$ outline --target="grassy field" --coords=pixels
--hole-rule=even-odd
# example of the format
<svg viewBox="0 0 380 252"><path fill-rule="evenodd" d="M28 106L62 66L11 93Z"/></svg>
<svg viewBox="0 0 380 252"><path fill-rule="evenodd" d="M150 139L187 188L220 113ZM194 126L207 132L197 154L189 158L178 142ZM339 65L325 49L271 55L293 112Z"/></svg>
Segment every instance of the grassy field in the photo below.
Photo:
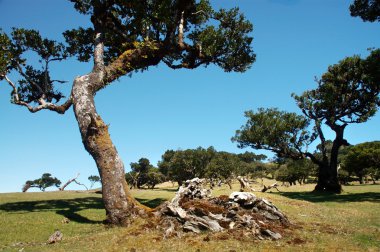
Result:
<svg viewBox="0 0 380 252"><path fill-rule="evenodd" d="M12 193L0 194L0 251L183 251L334 251L380 251L380 185L371 185L354 185L344 187L344 193L340 195L321 195L310 193L314 185L307 185L287 187L280 187L281 192L259 193L255 195L269 199L285 213L293 224L280 241L259 241L247 236L234 237L227 233L210 234L204 233L199 235L187 234L179 238L163 239L163 235L157 231L146 228L147 220L137 219L129 228L108 228L102 224L105 214L100 195L90 192L74 192ZM132 190L133 195L141 202L149 206L154 207L173 196L177 188L169 187L152 190ZM65 235L61 243L50 245L45 244L48 238L57 228ZM223 187L214 190L213 195L228 194L239 189L235 184L233 190ZM61 223L64 218L70 219L70 223Z"/></svg>

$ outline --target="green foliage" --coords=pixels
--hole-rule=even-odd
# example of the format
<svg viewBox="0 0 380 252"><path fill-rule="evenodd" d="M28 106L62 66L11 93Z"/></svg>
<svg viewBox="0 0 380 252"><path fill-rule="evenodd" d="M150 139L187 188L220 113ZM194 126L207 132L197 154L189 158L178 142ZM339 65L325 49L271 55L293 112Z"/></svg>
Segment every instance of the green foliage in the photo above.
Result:
<svg viewBox="0 0 380 252"><path fill-rule="evenodd" d="M149 160L145 158L141 158L137 163L132 163L130 164L132 171L127 173L126 173L125 177L127 182L133 187L141 188L145 185L153 189L156 184L161 183L165 181L165 176L161 173L159 169L150 164Z"/></svg>
<svg viewBox="0 0 380 252"><path fill-rule="evenodd" d="M360 17L364 20L362 21L367 21L371 22L380 21L380 1L378 0L355 0L350 6L351 17L352 16L356 17Z"/></svg>
<svg viewBox="0 0 380 252"><path fill-rule="evenodd" d="M206 149L199 147L197 149L177 150L178 151L168 150L162 155L162 159L159 163L159 170L170 180L176 181L180 184L184 181L197 177L210 179L211 182L216 180L229 182L233 178L238 175L241 175L253 177L264 177L266 174L266 166L261 161L267 157L264 155L259 155L249 152L238 154L221 151L216 151L212 146Z"/></svg>
<svg viewBox="0 0 380 252"><path fill-rule="evenodd" d="M55 177L52 177L50 173L44 173L41 178L33 180L29 180L24 183L30 187L36 187L40 189L41 191L45 191L45 189L54 185L55 186L58 188L60 186L61 182L60 180Z"/></svg>
<svg viewBox="0 0 380 252"><path fill-rule="evenodd" d="M8 36L0 30L0 81L3 79L9 70L11 63L12 55L10 51L11 42Z"/></svg>
<svg viewBox="0 0 380 252"><path fill-rule="evenodd" d="M250 47L252 40L249 34L252 30L252 26L239 11L238 9L214 11L208 0L194 1L176 1L172 0L158 1L151 0L145 1L103 1L71 0L76 10L85 15L90 15L94 25L101 25L105 38L105 60L106 64L118 57L125 51L136 48L136 44L145 45L149 40L169 45L177 43L178 39L176 31L183 13L184 25L184 41L192 42L189 46L190 50L171 50L164 55L163 60L171 64L185 65L191 68L204 64L215 63L226 71L245 71L255 61L255 55ZM70 53L75 54L80 61L87 61L91 60L94 34L94 29L80 28L63 33L69 46ZM136 65L131 67L136 70L143 70L147 67L138 68ZM213 26L219 22L219 26Z"/></svg>
<svg viewBox="0 0 380 252"><path fill-rule="evenodd" d="M348 57L344 59L337 64L329 66L328 70L318 81L318 86L316 89L304 92L301 96L293 95L298 105L305 115L314 120L325 121L328 126L333 128L338 125L353 123L360 123L365 122L376 113L377 108L380 104L379 94L380 88L380 49L372 51L366 59L362 59L358 56Z"/></svg>
<svg viewBox="0 0 380 252"><path fill-rule="evenodd" d="M370 176L374 180L379 179L380 175L380 141L375 141L373 142L368 142L348 147L347 152L343 157L342 164L342 168L350 174L354 174L358 177L362 184L364 176Z"/></svg>
<svg viewBox="0 0 380 252"><path fill-rule="evenodd" d="M254 153L246 151L246 152L239 154L237 154L237 157L242 161L247 163L258 162L265 160L267 157L266 155L260 154L258 155Z"/></svg>
<svg viewBox="0 0 380 252"><path fill-rule="evenodd" d="M145 184L152 189L158 184L161 183L165 182L165 176L157 169L159 168L152 167L154 168L150 168L148 172L147 172L145 176L146 182Z"/></svg>
<svg viewBox="0 0 380 252"><path fill-rule="evenodd" d="M251 111L246 112L247 122L241 129L236 131L236 135L232 140L237 142L239 148L250 147L257 149L265 149L275 152L279 158L291 158L295 160L307 157L319 166L317 190L335 192L340 192L341 188L338 181L337 170L339 147L349 145L344 136L344 130L348 124L365 122L376 113L380 102L379 96L380 88L380 49L372 50L368 57L363 59L358 56L348 57L336 64L329 67L327 72L317 81L318 85L316 89L305 91L301 96L292 94L304 116L275 109L265 109L261 108L255 113ZM335 138L332 142L325 139L322 129L323 122L335 132ZM309 152L307 148L317 137L321 140L318 149L314 154ZM312 121L314 126L311 130L309 126Z"/></svg>
<svg viewBox="0 0 380 252"><path fill-rule="evenodd" d="M173 179L168 175L171 174L170 160L172 159L176 152L177 151L171 150L167 150L161 157L161 161L158 162L158 167L160 172L170 179Z"/></svg>
<svg viewBox="0 0 380 252"><path fill-rule="evenodd" d="M24 29L14 29L9 36L0 31L0 80L13 71L18 73L19 79L15 84L18 94L12 97L14 103L25 106L52 102L57 103L65 96L57 89L56 84L65 81L54 80L50 75L50 67L52 62L62 61L70 57L76 57L78 61L89 62L94 58L96 44L101 46L102 68L105 72L103 82L98 86L97 91L124 75L129 75L136 71L143 71L162 62L174 69L182 68L193 69L203 65L215 64L227 71L245 72L255 60L255 55L251 47L253 40L251 34L253 26L237 9L215 11L208 0L146 0L142 1L132 0L71 0L76 10L80 13L88 16L92 23L92 27L80 27L63 32L64 43L41 37L40 31ZM39 57L39 63L35 64L34 60L33 53ZM92 71L99 71L97 67Z"/></svg>
<svg viewBox="0 0 380 252"><path fill-rule="evenodd" d="M138 162L139 163L132 163L130 164L132 171L136 172L137 173L147 173L150 168L153 167L150 163L150 161L146 158L140 158Z"/></svg>
<svg viewBox="0 0 380 252"><path fill-rule="evenodd" d="M95 183L100 182L101 182L101 181L100 177L95 175L92 175L88 177L88 179L91 183L90 189L91 188L93 187Z"/></svg>
<svg viewBox="0 0 380 252"><path fill-rule="evenodd" d="M18 72L21 77L18 81L17 90L21 100L27 103L39 102L37 101L43 97L45 101L50 102L54 100L58 102L64 97L62 93L55 90L54 85L55 82L63 83L63 81L52 80L49 70L49 64L54 61L62 61L68 57L65 46L61 43L51 40L42 37L39 32L35 30L21 29L13 28L10 38L5 33L0 33L0 75L4 75L4 76L14 70ZM29 53L35 53L39 59L40 65L39 69L33 65L29 65L24 57Z"/></svg>
<svg viewBox="0 0 380 252"><path fill-rule="evenodd" d="M284 164L280 165L278 170L275 173L275 179L279 181L286 182L288 182L291 186L293 183L295 186L297 181L300 185L306 183L310 175L315 175L316 173L317 168L315 164L309 159L305 159L297 160L287 159Z"/></svg>
<svg viewBox="0 0 380 252"><path fill-rule="evenodd" d="M232 175L237 172L239 160L238 157L234 154L226 152L216 152L210 161L207 167L204 177L215 179L223 180L224 181L229 180L234 176Z"/></svg>
<svg viewBox="0 0 380 252"><path fill-rule="evenodd" d="M162 161L159 162L159 169L166 175L168 179L176 181L180 184L184 181L197 177L201 178L205 177L205 174L208 166L216 151L212 146L207 149L199 147L196 149L192 149L173 151L172 150L166 151L162 158Z"/></svg>
<svg viewBox="0 0 380 252"><path fill-rule="evenodd" d="M190 34L189 38L192 39L194 44L202 45L202 53L208 58L226 71L233 71L242 72L246 71L249 66L248 64L242 64L242 62L252 62L256 59L250 46L253 39L247 35L252 31L253 27L251 23L247 21L243 15L239 13L239 8L235 8L227 11L223 9L215 13L213 17L220 22L219 27L207 26L202 30L197 30ZM230 38L227 41L226 38Z"/></svg>
<svg viewBox="0 0 380 252"><path fill-rule="evenodd" d="M65 31L63 34L68 45L67 50L68 53L73 56L77 56L78 61L85 62L87 62L91 60L93 51L94 50L93 45L93 43L95 35L93 28L89 28L85 29L81 27L79 28Z"/></svg>
<svg viewBox="0 0 380 252"><path fill-rule="evenodd" d="M310 122L307 118L296 114L277 110L279 109L273 108L269 109L259 108L257 112L249 111L245 112L245 117L249 119L246 124L236 131L236 135L231 140L237 142L239 148L250 147L257 149L264 149L273 151L279 156L291 157L297 159L302 158L301 150L309 145L315 138L315 132L309 132L308 129Z"/></svg>

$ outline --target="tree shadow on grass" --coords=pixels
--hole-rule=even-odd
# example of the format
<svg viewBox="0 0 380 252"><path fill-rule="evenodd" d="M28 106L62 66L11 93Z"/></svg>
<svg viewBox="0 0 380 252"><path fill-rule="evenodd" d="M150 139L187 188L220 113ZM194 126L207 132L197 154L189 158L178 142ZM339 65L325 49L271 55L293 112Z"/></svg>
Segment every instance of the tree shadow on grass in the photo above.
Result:
<svg viewBox="0 0 380 252"><path fill-rule="evenodd" d="M86 197L84 198L79 198L59 200L50 200L30 201L26 201L7 203L0 205L0 211L12 212L13 213L33 212L37 212L54 211L58 214L63 216L75 222L82 223L88 223L93 224L98 223L102 223L102 221L91 220L77 213L82 210L89 209L104 209L104 205L102 199L97 197Z"/></svg>
<svg viewBox="0 0 380 252"><path fill-rule="evenodd" d="M134 198L142 204L151 208L156 208L158 206L162 203L168 200L163 198L159 198L151 199L151 200L139 198Z"/></svg>
<svg viewBox="0 0 380 252"><path fill-rule="evenodd" d="M178 191L178 187L174 188L158 188L154 190L164 191L173 192L177 192Z"/></svg>
<svg viewBox="0 0 380 252"><path fill-rule="evenodd" d="M79 214L78 212L82 210L89 209L104 209L104 205L102 199L98 197L86 197L84 198L65 199L59 200L50 200L28 201L24 201L1 204L0 207L0 211L3 211L18 214L16 213L35 212L54 212L67 218L71 221L79 223L83 223L92 224L102 223L102 221L91 220L86 217ZM136 198L140 203L149 207L154 208L158 206L163 202L167 199L159 198L149 200L147 199Z"/></svg>
<svg viewBox="0 0 380 252"><path fill-rule="evenodd" d="M303 200L316 203L321 202L336 202L340 203L349 202L365 202L363 201L376 202L376 203L380 202L380 193L375 192L355 193L349 194L351 193L345 194L327 194L311 192L277 192L275 193L292 199Z"/></svg>

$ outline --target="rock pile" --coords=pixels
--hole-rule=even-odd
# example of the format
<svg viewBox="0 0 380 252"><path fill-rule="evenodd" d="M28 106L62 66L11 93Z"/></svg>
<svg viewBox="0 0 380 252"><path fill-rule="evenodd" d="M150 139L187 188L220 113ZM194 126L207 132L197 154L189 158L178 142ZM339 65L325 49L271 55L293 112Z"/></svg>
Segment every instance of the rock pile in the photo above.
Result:
<svg viewBox="0 0 380 252"><path fill-rule="evenodd" d="M187 181L179 189L172 201L162 205L155 213L162 220L160 224L164 227L166 237L170 236L178 232L193 232L198 233L209 230L215 232L219 232L231 230L242 230L247 231L254 237L261 239L278 239L282 238L281 231L289 225L288 219L279 209L266 199L258 198L254 194L247 192L235 192L228 196L224 195L217 197L211 197L211 192L202 187L204 180L196 178Z"/></svg>

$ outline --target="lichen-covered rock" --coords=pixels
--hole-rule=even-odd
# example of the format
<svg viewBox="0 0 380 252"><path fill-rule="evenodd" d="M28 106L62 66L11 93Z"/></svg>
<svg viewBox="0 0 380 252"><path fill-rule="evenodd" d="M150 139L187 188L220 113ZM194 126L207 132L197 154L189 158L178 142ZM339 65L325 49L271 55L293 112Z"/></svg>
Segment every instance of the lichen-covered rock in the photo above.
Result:
<svg viewBox="0 0 380 252"><path fill-rule="evenodd" d="M235 192L228 196L224 195L217 197L211 197L211 191L202 187L204 180L196 178L191 180L186 181L184 185L180 187L174 198L157 209L156 215L163 220L161 224L165 230L165 234L173 232L175 228L177 233L181 231L199 233L202 231L222 232L228 230L249 230L253 237L260 239L264 238L277 240L282 238L282 235L277 231L286 228L289 224L287 217L275 206L268 200L256 197L254 194L246 192Z"/></svg>
<svg viewBox="0 0 380 252"><path fill-rule="evenodd" d="M62 232L58 230L56 230L49 238L47 242L47 244L51 244L60 242L62 240L63 236Z"/></svg>
<svg viewBox="0 0 380 252"><path fill-rule="evenodd" d="M234 192L230 194L229 199L234 202L239 203L239 205L244 206L250 206L254 204L257 199L257 198L254 194L247 192Z"/></svg>

